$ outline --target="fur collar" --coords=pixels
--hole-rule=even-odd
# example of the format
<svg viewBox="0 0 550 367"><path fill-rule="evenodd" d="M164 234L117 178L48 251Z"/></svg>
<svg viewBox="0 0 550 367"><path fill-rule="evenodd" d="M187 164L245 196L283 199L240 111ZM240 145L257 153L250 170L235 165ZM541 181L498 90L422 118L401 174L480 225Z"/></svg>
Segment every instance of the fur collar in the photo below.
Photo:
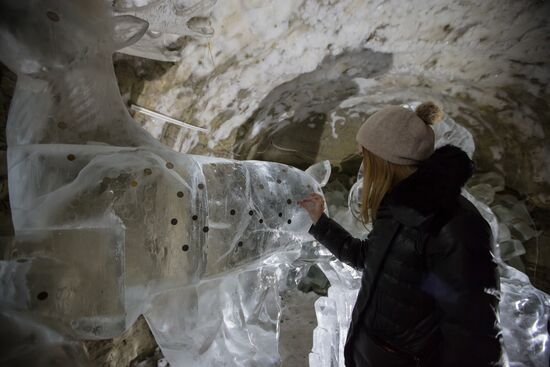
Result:
<svg viewBox="0 0 550 367"><path fill-rule="evenodd" d="M474 168L473 163L465 152L456 146L446 145L438 149L426 160L419 165L416 172L401 182L388 194L387 203L395 219L409 226L419 226L441 209L455 203L461 192L461 189L473 173Z"/></svg>

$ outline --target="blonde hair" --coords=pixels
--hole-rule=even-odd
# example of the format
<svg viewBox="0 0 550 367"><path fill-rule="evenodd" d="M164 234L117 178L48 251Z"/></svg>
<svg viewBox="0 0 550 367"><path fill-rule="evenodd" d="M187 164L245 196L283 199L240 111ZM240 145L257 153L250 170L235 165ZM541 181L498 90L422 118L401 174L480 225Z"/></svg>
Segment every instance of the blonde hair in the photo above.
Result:
<svg viewBox="0 0 550 367"><path fill-rule="evenodd" d="M396 184L410 175L416 170L416 166L408 165L401 165L389 162L372 153L363 147L363 180L362 199L361 214L365 223L375 219L381 202L386 193L392 189Z"/></svg>

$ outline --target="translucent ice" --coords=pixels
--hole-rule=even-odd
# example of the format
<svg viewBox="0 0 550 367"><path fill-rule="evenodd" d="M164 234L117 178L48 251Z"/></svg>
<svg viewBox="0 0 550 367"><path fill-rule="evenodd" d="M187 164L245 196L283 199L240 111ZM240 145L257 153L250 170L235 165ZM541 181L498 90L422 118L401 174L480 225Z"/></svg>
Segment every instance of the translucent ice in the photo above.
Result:
<svg viewBox="0 0 550 367"><path fill-rule="evenodd" d="M515 222L511 224L511 230L515 237L522 241L527 241L534 237L538 236L540 234L539 232L534 230L529 223L519 220L521 221L515 221Z"/></svg>
<svg viewBox="0 0 550 367"><path fill-rule="evenodd" d="M309 357L310 366L315 367L319 367L344 366L344 361L343 352L352 312L359 289L361 273L346 265L337 260L332 260L327 262L321 262L320 267L325 273L331 284L331 286L328 291L328 297L322 297L317 300L315 304L315 308L317 316L317 327L314 331L313 342L313 347Z"/></svg>
<svg viewBox="0 0 550 367"><path fill-rule="evenodd" d="M516 218L516 216L511 210L504 206L500 204L498 204L491 207L491 208L498 219L500 221L507 223L513 222Z"/></svg>
<svg viewBox="0 0 550 367"><path fill-rule="evenodd" d="M476 174L471 178L467 184L468 187L473 187L480 184L489 185L495 192L499 192L505 189L505 181L504 177L500 174L496 172L486 172L488 173Z"/></svg>
<svg viewBox="0 0 550 367"><path fill-rule="evenodd" d="M474 196L487 205L489 205L494 201L495 195L495 190L491 185L484 183L482 183L477 185L469 187L469 190Z"/></svg>
<svg viewBox="0 0 550 367"><path fill-rule="evenodd" d="M319 182L321 186L325 186L330 178L331 168L330 161L326 160L313 165L306 170L306 172L313 177Z"/></svg>
<svg viewBox="0 0 550 367"><path fill-rule="evenodd" d="M495 205L499 205L506 209L509 213L509 217L504 219L508 220L521 220L526 222L530 222L532 221L525 203L519 200L515 197L511 195L499 195L495 200Z"/></svg>
<svg viewBox="0 0 550 367"><path fill-rule="evenodd" d="M508 240L511 238L511 234L509 229L507 225L502 223L502 224L499 225L498 229L498 233L497 242L500 242Z"/></svg>
<svg viewBox="0 0 550 367"><path fill-rule="evenodd" d="M31 230L23 230L11 241L2 246L3 257L11 261L0 261L0 268L3 273L10 269L12 280L3 285L4 300L11 303L9 308L21 311L32 311L34 315L63 320L65 325L69 325L81 335L90 338L95 338L99 335L113 337L119 334L125 325L124 315L123 258L124 231L107 228L79 228L81 229Z"/></svg>
<svg viewBox="0 0 550 367"><path fill-rule="evenodd" d="M112 16L105 1L26 0L4 4L0 18L0 58L18 77L7 126L9 183L15 236L1 246L5 260L0 265L4 309L29 311L75 333L77 337L92 339L115 337L130 326L143 313L161 349L172 365L249 365L277 365L278 357L277 341L279 312L278 289L286 278L290 263L298 256L301 244L312 240L307 231L312 222L296 202L312 191L320 192L330 173L330 164L323 162L309 170L316 177L287 165L255 161L238 161L177 153L160 144L131 119L120 96L113 71L111 53L134 44L147 30L148 23L131 15ZM194 14L192 6L180 9L186 17ZM197 31L200 21L188 26ZM202 0L197 7L214 3ZM174 1L151 3L173 5Z"/></svg>
<svg viewBox="0 0 550 367"><path fill-rule="evenodd" d="M344 186L337 181L335 181L328 186L324 191L326 202L330 213L333 218L347 230L356 237L361 237L365 235L365 231L369 225L365 226L361 219L360 204L360 191L362 187L362 178L359 178L357 183L353 186L352 191L348 194Z"/></svg>
<svg viewBox="0 0 550 367"><path fill-rule="evenodd" d="M507 239L509 240L502 241L498 243L499 249L499 253L502 260L508 260L515 257L525 254L525 249L521 241L514 239Z"/></svg>
<svg viewBox="0 0 550 367"><path fill-rule="evenodd" d="M146 318L156 339L170 363L175 366L213 366L226 365L249 366L277 366L279 362L276 340L273 336L277 333L280 310L277 282L276 267L265 267L261 270L253 269L201 282L197 285L169 291L156 297L150 310L146 314Z"/></svg>
<svg viewBox="0 0 550 367"><path fill-rule="evenodd" d="M508 365L515 367L548 366L550 355L550 340L548 332L548 325L550 313L550 299L549 295L533 287L525 274L511 267L504 265L500 267L501 281L501 298L499 306L503 339L508 357Z"/></svg>
<svg viewBox="0 0 550 367"><path fill-rule="evenodd" d="M500 222L504 223L510 231L512 236L517 239L524 242L529 240L534 237L540 235L540 231L535 230L533 221L524 203L510 195L499 195L491 208L492 210Z"/></svg>
<svg viewBox="0 0 550 367"><path fill-rule="evenodd" d="M332 366L337 364L340 357L339 342L340 331L336 315L342 310L338 310L334 297L320 297L315 303L315 310L317 317L318 327L314 329L313 337L316 342L313 346L312 350L309 356L309 366Z"/></svg>
<svg viewBox="0 0 550 367"><path fill-rule="evenodd" d="M120 50L124 53L164 61L178 61L184 37L207 38L212 36L214 31L209 24L207 14L218 0L164 0L158 1L135 2L131 1L114 1L115 13L132 15L146 20L151 25L140 41Z"/></svg>

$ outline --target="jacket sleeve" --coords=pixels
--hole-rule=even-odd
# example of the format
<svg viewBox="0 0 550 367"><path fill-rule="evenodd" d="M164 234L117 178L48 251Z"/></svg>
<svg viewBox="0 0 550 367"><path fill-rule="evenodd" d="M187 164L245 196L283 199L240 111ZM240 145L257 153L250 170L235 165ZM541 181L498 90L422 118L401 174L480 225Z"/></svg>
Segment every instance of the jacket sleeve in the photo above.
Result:
<svg viewBox="0 0 550 367"><path fill-rule="evenodd" d="M323 213L317 222L311 226L309 233L337 257L341 261L349 265L358 270L364 269L365 256L369 243L368 239L362 240L353 237L352 235L336 222Z"/></svg>
<svg viewBox="0 0 550 367"><path fill-rule="evenodd" d="M487 293L485 289L496 289L498 284L496 267L490 252L492 237L490 228L484 220L475 220L460 218L445 225L438 234L428 241L426 248L428 273L424 285L424 289L434 297L440 316L440 327L442 339L437 352L435 365L450 367L458 366L487 367L498 361L501 355L501 347L497 335L496 321L497 297Z"/></svg>

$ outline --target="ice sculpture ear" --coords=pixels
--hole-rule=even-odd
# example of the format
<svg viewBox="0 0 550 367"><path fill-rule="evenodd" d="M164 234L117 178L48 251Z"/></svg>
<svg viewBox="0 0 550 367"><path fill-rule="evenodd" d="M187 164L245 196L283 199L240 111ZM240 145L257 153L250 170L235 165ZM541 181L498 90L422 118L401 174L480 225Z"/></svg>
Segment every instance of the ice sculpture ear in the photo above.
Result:
<svg viewBox="0 0 550 367"><path fill-rule="evenodd" d="M127 15L122 15L120 16L116 16L112 18L113 26L113 40L116 50L132 45L140 39L147 30L149 26L148 22L135 16Z"/></svg>
<svg viewBox="0 0 550 367"><path fill-rule="evenodd" d="M331 166L329 161L325 160L314 164L304 171L311 176L318 182L321 187L325 186L329 179L331 174Z"/></svg>

